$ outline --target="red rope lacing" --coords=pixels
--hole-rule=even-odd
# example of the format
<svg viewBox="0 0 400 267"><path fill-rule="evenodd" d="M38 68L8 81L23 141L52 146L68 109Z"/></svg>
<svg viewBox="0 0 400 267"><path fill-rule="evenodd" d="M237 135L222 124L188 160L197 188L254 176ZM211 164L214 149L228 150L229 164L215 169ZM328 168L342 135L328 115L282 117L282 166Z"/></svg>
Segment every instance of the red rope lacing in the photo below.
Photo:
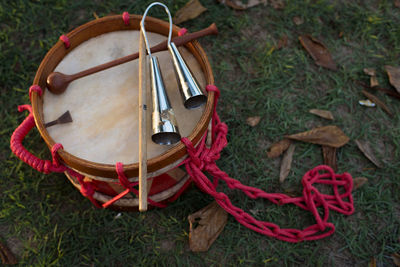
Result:
<svg viewBox="0 0 400 267"><path fill-rule="evenodd" d="M116 165L116 171L118 175L119 183L119 184L125 188L127 189L102 205L105 209L106 208L111 205L118 200L123 197L130 192L134 193L137 197L140 193L134 187L138 185L138 182L130 182L126 176L123 169L123 165L121 162L117 162ZM157 207L162 208L166 207L167 205L151 200L153 199L147 198L148 203L153 206Z"/></svg>
<svg viewBox="0 0 400 267"><path fill-rule="evenodd" d="M205 137L203 137L202 142L197 149L192 144L189 139L185 138L181 140L186 146L189 157L184 163L187 171L195 183L201 190L214 197L218 204L245 226L259 233L289 242L297 242L305 240L316 240L331 235L335 230L335 226L328 221L330 209L348 215L354 213L353 199L351 194L353 183L352 177L347 173L339 174L335 174L329 166L321 165L307 172L302 179L303 189L303 196L299 197L291 197L287 195L279 193L267 193L260 189L247 186L232 178L218 168L215 161L219 159L221 150L227 145L226 137L228 129L227 125L221 122L215 110L219 95L219 91L217 87L213 85L208 85L206 91L215 91L215 96L214 111L212 119L212 131L213 143L210 149L205 146ZM311 212L315 218L316 223L301 230L288 228L284 229L270 222L259 221L241 209L233 205L227 195L221 192L216 191L217 184L220 179L226 182L229 188L242 190L247 196L253 199L260 198L264 198L276 204L281 205L291 203ZM314 185L316 184L323 184L332 186L333 190L333 195L321 194ZM215 179L212 183L202 171L208 172ZM317 207L322 207L324 214L322 218ZM340 188L345 193L340 193Z"/></svg>
<svg viewBox="0 0 400 267"><path fill-rule="evenodd" d="M303 189L303 196L294 198L280 193L267 193L260 189L247 186L232 178L218 168L215 162L220 158L220 152L227 144L226 136L228 131L227 125L221 122L216 110L217 103L220 93L217 87L213 85L208 85L205 90L214 92L215 96L212 118L212 145L209 149L205 145L206 134L196 149L188 138L180 140L185 144L189 157L183 163L192 179L200 189L214 197L219 205L236 218L238 222L259 233L289 242L297 242L305 240L316 240L331 235L335 230L335 226L328 221L330 209L348 215L354 213L353 199L351 193L353 185L352 177L347 173L335 174L329 166L321 165L307 172L302 179ZM229 188L242 190L248 196L253 199L264 198L276 204L280 205L292 203L312 213L316 220L315 224L301 230L288 228L284 230L275 224L257 220L241 209L233 205L227 195L221 192L217 192L216 188L220 179L226 182ZM77 178L81 186L81 193L92 201L96 207L104 207L110 205L129 192L138 193L134 187L138 183L130 183L123 171L122 163L116 163L116 170L118 174L119 183L127 189L102 206L93 198L94 190L91 184L84 181L84 176L59 163L57 151L62 148L62 144L55 144L51 150L53 161L39 159L24 148L22 142L26 135L35 125L31 107L27 105L19 106L19 111L28 110L30 114L13 133L10 142L10 146L14 154L35 169L45 173L66 171ZM331 185L333 189L333 195L321 194L313 184L320 184ZM42 91L39 86L32 86L29 91L41 95ZM207 171L214 179L212 183L202 171ZM164 204L157 203L149 199L150 204L160 207ZM317 207L322 207L324 214L322 218Z"/></svg>

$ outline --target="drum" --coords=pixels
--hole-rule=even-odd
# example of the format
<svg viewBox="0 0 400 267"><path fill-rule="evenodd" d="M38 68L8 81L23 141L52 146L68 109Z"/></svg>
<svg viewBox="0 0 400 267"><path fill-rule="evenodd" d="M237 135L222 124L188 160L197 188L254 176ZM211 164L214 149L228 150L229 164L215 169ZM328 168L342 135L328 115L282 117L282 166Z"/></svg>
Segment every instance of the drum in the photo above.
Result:
<svg viewBox="0 0 400 267"><path fill-rule="evenodd" d="M127 189L119 183L115 163L123 162L124 173L130 182L138 181L138 71L138 59L79 79L70 83L66 91L58 96L45 89L42 95L32 94L32 108L36 125L42 137L50 148L59 142L64 147L56 152L64 165L85 176L84 180L95 190L93 198L103 204ZM119 16L111 16L98 19L81 26L67 34L70 44L68 48L60 41L49 51L39 67L34 80L42 89L46 88L46 79L50 73L56 71L68 74L73 74L91 67L137 52L139 48L139 24L142 16L130 15L128 23ZM184 171L176 167L187 157L186 148L181 142L171 146L157 145L151 141L151 123L147 123L148 195L153 201L160 202L175 199L189 183L189 178ZM203 107L189 110L185 108L182 102L169 51L157 52L167 92L176 116L181 135L189 138L196 145L206 133L213 109L214 93L208 93L207 102ZM206 55L198 42L194 41L179 49L203 90L207 84L213 84L213 75ZM150 47L166 40L169 23L148 16L146 23ZM138 206L138 198L133 194L128 194L111 205L115 208L134 209ZM56 119L67 110L71 113L73 122L64 124L59 124L46 128L44 124ZM81 185L75 176L65 173L70 181L80 190ZM179 28L174 25L173 36L178 34ZM147 120L151 122L151 112L147 112ZM151 100L150 89L146 99ZM148 103L148 111L152 110L151 103Z"/></svg>

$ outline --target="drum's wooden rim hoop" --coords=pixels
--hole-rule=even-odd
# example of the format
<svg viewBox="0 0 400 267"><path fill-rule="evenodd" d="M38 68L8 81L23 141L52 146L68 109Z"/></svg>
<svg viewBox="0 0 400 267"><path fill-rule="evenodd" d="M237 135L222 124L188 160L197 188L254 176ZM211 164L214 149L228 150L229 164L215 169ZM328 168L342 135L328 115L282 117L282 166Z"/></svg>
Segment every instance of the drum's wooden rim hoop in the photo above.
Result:
<svg viewBox="0 0 400 267"><path fill-rule="evenodd" d="M68 53L80 44L89 39L109 32L125 30L138 30L140 26L141 15L130 15L129 25L125 24L121 15L116 15L94 20L83 25L66 34L71 43L70 47L66 49L63 42L59 41L51 48L42 61L35 76L33 84L38 85L44 90L47 77ZM69 166L75 169L92 175L113 178L117 178L118 176L115 170L115 165L98 163L82 159L71 154L60 148L58 153L63 162ZM161 155L148 160L148 172L153 172L169 165L186 155L186 147L181 142ZM214 96L214 92L208 92L208 97L204 112L195 128L188 137L194 144L198 143L206 131L213 111ZM32 94L32 106L35 123L42 137L50 148L56 143L51 137L44 126L42 110L43 110L43 99L36 92ZM205 76L207 84L214 84L214 79L209 61L203 49L197 41L193 41L185 46L193 54L200 65ZM167 22L151 17L146 17L146 26L149 31L164 35L168 35L169 25ZM138 176L138 163L124 165L125 172L128 177L133 177ZM174 25L173 30L173 36L177 36L180 28Z"/></svg>

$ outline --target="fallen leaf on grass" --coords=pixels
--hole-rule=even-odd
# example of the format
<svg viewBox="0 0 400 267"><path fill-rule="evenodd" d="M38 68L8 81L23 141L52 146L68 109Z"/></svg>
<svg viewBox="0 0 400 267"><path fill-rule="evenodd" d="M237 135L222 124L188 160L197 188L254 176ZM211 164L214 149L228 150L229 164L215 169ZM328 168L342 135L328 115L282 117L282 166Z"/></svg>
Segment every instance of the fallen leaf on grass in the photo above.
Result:
<svg viewBox="0 0 400 267"><path fill-rule="evenodd" d="M293 160L293 154L295 149L295 145L293 144L291 144L285 153L282 159L280 171L280 183L281 183L285 180L289 173L291 168L292 158Z"/></svg>
<svg viewBox="0 0 400 267"><path fill-rule="evenodd" d="M18 263L17 259L16 258L12 252L11 252L9 248L7 248L4 244L0 242L0 257L4 265L14 265Z"/></svg>
<svg viewBox="0 0 400 267"><path fill-rule="evenodd" d="M303 35L299 37L299 39L302 45L311 56L314 60L317 65L333 70L337 70L337 67L335 63L332 58L330 53L323 43L309 35Z"/></svg>
<svg viewBox="0 0 400 267"><path fill-rule="evenodd" d="M283 35L280 39L276 47L274 48L277 50L281 49L282 48L287 46L287 43L288 39L287 35Z"/></svg>
<svg viewBox="0 0 400 267"><path fill-rule="evenodd" d="M297 25L300 25L304 23L304 20L300 17L296 16L292 18L293 22Z"/></svg>
<svg viewBox="0 0 400 267"><path fill-rule="evenodd" d="M365 74L369 75L370 77L370 88L375 87L379 86L379 85L376 75L376 70L372 68L364 68L363 70Z"/></svg>
<svg viewBox="0 0 400 267"><path fill-rule="evenodd" d="M267 152L268 159L269 158L274 158L278 157L289 148L289 147L292 142L291 140L285 138L271 145L271 146Z"/></svg>
<svg viewBox="0 0 400 267"><path fill-rule="evenodd" d="M220 0L218 1L234 9L239 10L244 10L257 5L262 4L266 5L267 4L267 0L248 0L247 3L243 3L242 1L238 0Z"/></svg>
<svg viewBox="0 0 400 267"><path fill-rule="evenodd" d="M202 13L208 9L203 6L202 6L199 0L190 0L186 5L177 11L173 19L174 24L178 24L197 17Z"/></svg>
<svg viewBox="0 0 400 267"><path fill-rule="evenodd" d="M373 87L373 88L362 82L356 80L357 83L363 87L367 89L372 89L381 91L390 96L394 97L398 99L400 99L400 93L397 92L397 91L389 89L378 87Z"/></svg>
<svg viewBox="0 0 400 267"><path fill-rule="evenodd" d="M259 123L261 119L261 117L259 116L255 116L253 117L248 117L246 120L247 124L252 127L254 127L259 124Z"/></svg>
<svg viewBox="0 0 400 267"><path fill-rule="evenodd" d="M331 112L329 111L316 109L312 109L308 111L313 114L329 120L334 120L334 118Z"/></svg>
<svg viewBox="0 0 400 267"><path fill-rule="evenodd" d="M333 147L338 148L346 144L350 139L345 135L341 129L333 125L328 125L330 126L325 126L312 129L313 130L291 135L285 137L296 140L306 142L329 146Z"/></svg>
<svg viewBox="0 0 400 267"><path fill-rule="evenodd" d="M362 93L370 100L374 103L378 105L381 108L388 114L391 116L393 116L393 114L383 101L382 101L374 95L370 93L366 92L368 91L363 90Z"/></svg>
<svg viewBox="0 0 400 267"><path fill-rule="evenodd" d="M284 9L285 5L284 1L282 0L270 0L270 2L273 8L276 9Z"/></svg>
<svg viewBox="0 0 400 267"><path fill-rule="evenodd" d="M400 69L398 66L397 68L392 66L386 65L385 68L387 72L389 79L389 80L393 87L394 86L396 90L400 93Z"/></svg>
<svg viewBox="0 0 400 267"><path fill-rule="evenodd" d="M376 259L374 258L372 258L368 267L376 267Z"/></svg>
<svg viewBox="0 0 400 267"><path fill-rule="evenodd" d="M398 8L400 8L400 0L395 0L394 2L394 6Z"/></svg>
<svg viewBox="0 0 400 267"><path fill-rule="evenodd" d="M367 178L363 177L357 177L353 179L353 191L357 190L359 188L365 184L368 180Z"/></svg>
<svg viewBox="0 0 400 267"><path fill-rule="evenodd" d="M95 19L99 19L99 17L96 12L94 12L92 13L95 18Z"/></svg>
<svg viewBox="0 0 400 267"><path fill-rule="evenodd" d="M228 215L226 211L222 208L215 201L210 204L204 208L188 216L189 224L190 224L189 241L190 249L194 252L203 252L207 251L222 231L226 224Z"/></svg>
<svg viewBox="0 0 400 267"><path fill-rule="evenodd" d="M367 142L364 142L359 140L355 140L357 146L364 155L365 156L375 165L380 168L382 168L382 165L379 160L375 157L375 153L372 150L370 146Z"/></svg>
<svg viewBox="0 0 400 267"><path fill-rule="evenodd" d="M330 166L336 173L337 169L337 165L336 152L336 148L328 146L323 145L322 148L323 156L324 160L324 164Z"/></svg>
<svg viewBox="0 0 400 267"><path fill-rule="evenodd" d="M399 253L395 253L391 255L392 258L394 263L396 266L400 266L400 255Z"/></svg>

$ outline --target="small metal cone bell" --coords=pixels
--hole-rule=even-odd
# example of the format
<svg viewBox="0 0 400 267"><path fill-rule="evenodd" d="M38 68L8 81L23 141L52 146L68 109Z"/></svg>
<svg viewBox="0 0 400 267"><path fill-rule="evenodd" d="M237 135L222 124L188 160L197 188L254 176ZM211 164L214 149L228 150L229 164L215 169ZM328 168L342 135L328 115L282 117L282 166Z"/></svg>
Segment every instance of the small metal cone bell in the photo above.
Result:
<svg viewBox="0 0 400 267"><path fill-rule="evenodd" d="M200 88L195 78L190 71L175 44L171 42L168 48L171 54L174 67L175 71L177 75L180 91L184 102L184 106L188 109L199 107L207 102L207 97L203 93Z"/></svg>
<svg viewBox="0 0 400 267"><path fill-rule="evenodd" d="M152 137L153 142L162 145L170 145L180 141L181 138L177 124L174 113L169 101L165 88L163 81L162 76L157 57L151 56L150 60L151 76L151 83L153 103L152 124L152 128L153 132Z"/></svg>

